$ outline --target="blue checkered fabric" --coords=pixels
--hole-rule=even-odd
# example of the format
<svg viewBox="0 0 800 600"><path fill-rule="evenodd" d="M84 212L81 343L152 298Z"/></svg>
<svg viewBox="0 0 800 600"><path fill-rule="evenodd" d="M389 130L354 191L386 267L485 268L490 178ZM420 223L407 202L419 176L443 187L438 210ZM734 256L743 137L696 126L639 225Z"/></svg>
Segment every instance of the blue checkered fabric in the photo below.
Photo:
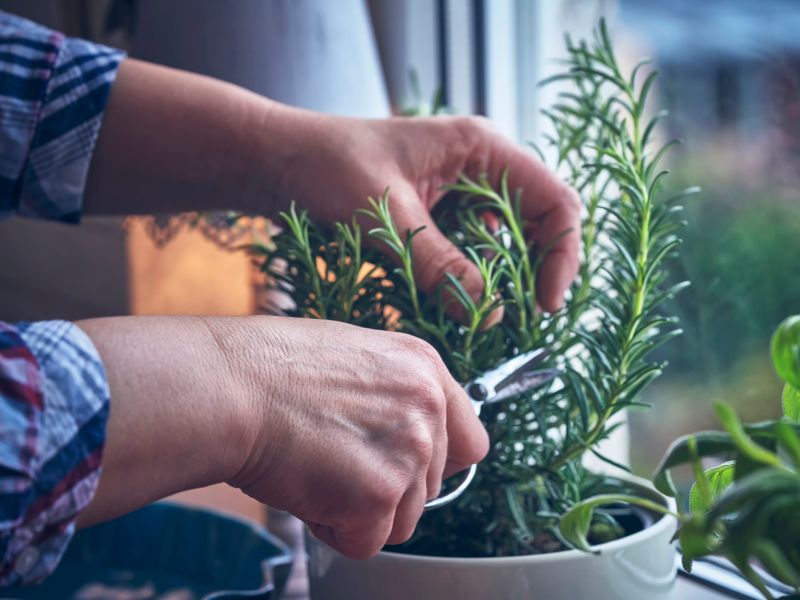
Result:
<svg viewBox="0 0 800 600"><path fill-rule="evenodd" d="M26 20L0 12L0 217L16 213L25 216L71 222L79 220L88 169L111 87L124 54L117 50L65 36Z"/></svg>
<svg viewBox="0 0 800 600"><path fill-rule="evenodd" d="M109 390L102 363L89 338L74 324L62 321L11 324L0 321L0 586L34 582L47 576L56 566L74 532L76 515L91 501L98 482L109 407ZM0 217L17 215L75 223L79 220L88 170L112 84L124 55L119 51L72 38L0 11Z"/></svg>

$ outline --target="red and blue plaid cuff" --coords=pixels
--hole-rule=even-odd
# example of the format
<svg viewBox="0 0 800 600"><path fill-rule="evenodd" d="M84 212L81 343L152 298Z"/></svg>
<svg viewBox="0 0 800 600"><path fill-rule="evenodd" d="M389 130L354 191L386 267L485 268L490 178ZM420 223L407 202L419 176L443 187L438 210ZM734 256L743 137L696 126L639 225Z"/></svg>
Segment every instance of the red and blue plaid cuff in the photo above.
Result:
<svg viewBox="0 0 800 600"><path fill-rule="evenodd" d="M109 391L103 366L98 354L88 337L74 324L62 320L11 325L0 321L0 585L35 582L49 575L58 563L74 532L76 516L90 503L97 486L109 407Z"/></svg>

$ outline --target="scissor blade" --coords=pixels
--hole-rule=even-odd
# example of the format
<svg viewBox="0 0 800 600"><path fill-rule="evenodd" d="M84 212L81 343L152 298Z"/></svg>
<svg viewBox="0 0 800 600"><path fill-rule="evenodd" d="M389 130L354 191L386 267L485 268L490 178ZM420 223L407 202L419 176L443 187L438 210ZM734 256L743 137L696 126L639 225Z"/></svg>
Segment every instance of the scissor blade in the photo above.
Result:
<svg viewBox="0 0 800 600"><path fill-rule="evenodd" d="M500 364L496 367L475 380L486 388L491 395L507 383L517 378L520 373L526 371L533 371L534 365L541 361L542 357L546 355L546 350L543 348L538 348L512 358Z"/></svg>
<svg viewBox="0 0 800 600"><path fill-rule="evenodd" d="M512 381L510 381L500 389L493 395L486 399L485 404L491 404L503 401L522 394L551 381L561 375L562 371L557 368L550 368L522 373L521 373Z"/></svg>

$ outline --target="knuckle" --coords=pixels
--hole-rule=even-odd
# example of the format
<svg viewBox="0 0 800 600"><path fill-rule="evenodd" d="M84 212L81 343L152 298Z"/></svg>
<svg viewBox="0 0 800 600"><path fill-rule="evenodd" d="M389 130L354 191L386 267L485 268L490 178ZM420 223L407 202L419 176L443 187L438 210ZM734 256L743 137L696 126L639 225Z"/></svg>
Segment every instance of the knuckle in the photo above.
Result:
<svg viewBox="0 0 800 600"><path fill-rule="evenodd" d="M454 117L455 132L457 131L460 139L459 143L462 147L469 148L474 148L481 144L487 137L495 134L496 128L494 124L486 117L477 115Z"/></svg>
<svg viewBox="0 0 800 600"><path fill-rule="evenodd" d="M407 334L394 334L400 345L400 350L405 356L405 360L398 361L396 354L393 363L393 369L400 369L402 375L398 378L402 383L402 396L405 403L411 408L420 409L423 413L437 417L443 415L446 405L445 391L442 387L443 377L449 377L449 373L439 353L431 344L420 338Z"/></svg>
<svg viewBox="0 0 800 600"><path fill-rule="evenodd" d="M405 487L397 482L384 480L379 486L375 486L364 494L364 503L367 510L381 517L393 511L402 497ZM376 481L380 481L379 477Z"/></svg>
<svg viewBox="0 0 800 600"><path fill-rule="evenodd" d="M464 127L468 130L479 135L485 134L488 132L493 132L497 129L495 125L488 117L481 115L470 115L464 117Z"/></svg>
<svg viewBox="0 0 800 600"><path fill-rule="evenodd" d="M423 339L402 332L398 337L408 350L414 353L422 353L426 352L426 347L430 345Z"/></svg>
<svg viewBox="0 0 800 600"><path fill-rule="evenodd" d="M435 444L427 426L421 422L417 422L407 428L407 433L406 446L415 459L415 462L427 465L433 457Z"/></svg>
<svg viewBox="0 0 800 600"><path fill-rule="evenodd" d="M442 257L435 270L436 280L441 281L445 280L446 275L449 274L460 280L466 275L471 265L465 257L454 247L446 252Z"/></svg>
<svg viewBox="0 0 800 600"><path fill-rule="evenodd" d="M443 418L446 407L446 399L443 390L438 386L433 384L429 381L419 377L410 383L410 399L415 407L424 414L438 419Z"/></svg>
<svg viewBox="0 0 800 600"><path fill-rule="evenodd" d="M441 362L441 358L435 348L425 340L408 334L401 334L400 338L405 350L411 354L417 360L421 360L427 363L432 363L437 365Z"/></svg>

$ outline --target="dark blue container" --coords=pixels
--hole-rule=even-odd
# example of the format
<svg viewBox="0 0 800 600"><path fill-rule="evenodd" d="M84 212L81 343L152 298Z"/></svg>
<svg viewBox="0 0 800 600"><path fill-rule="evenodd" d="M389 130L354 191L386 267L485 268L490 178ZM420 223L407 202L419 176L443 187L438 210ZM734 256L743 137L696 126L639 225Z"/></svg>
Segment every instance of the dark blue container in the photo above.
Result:
<svg viewBox="0 0 800 600"><path fill-rule="evenodd" d="M289 548L261 527L250 522L216 512L164 502L153 504L123 517L77 532L58 568L47 580L36 586L0 590L0 599L65 600L115 598L157 599L164 597L198 600L278 599L288 579L292 558Z"/></svg>

